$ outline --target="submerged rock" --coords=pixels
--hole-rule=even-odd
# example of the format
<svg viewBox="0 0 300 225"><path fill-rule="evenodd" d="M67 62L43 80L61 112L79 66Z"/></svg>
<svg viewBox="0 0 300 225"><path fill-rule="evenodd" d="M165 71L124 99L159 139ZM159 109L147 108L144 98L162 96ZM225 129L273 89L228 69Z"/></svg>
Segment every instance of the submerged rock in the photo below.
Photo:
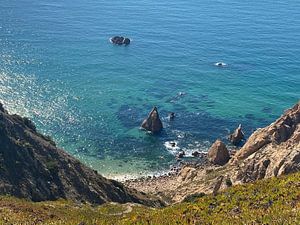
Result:
<svg viewBox="0 0 300 225"><path fill-rule="evenodd" d="M157 107L154 107L152 111L149 113L148 118L144 120L141 126L143 128L147 130L152 132L153 133L160 133L163 128L163 126L158 114Z"/></svg>
<svg viewBox="0 0 300 225"><path fill-rule="evenodd" d="M208 158L211 163L219 165L223 165L227 163L229 161L230 157L229 152L226 147L226 146L222 141L218 140L215 141L215 142L210 148L208 152Z"/></svg>
<svg viewBox="0 0 300 225"><path fill-rule="evenodd" d="M245 140L245 136L242 130L241 124L240 123L238 127L229 137L230 142L235 145L239 145L244 138Z"/></svg>

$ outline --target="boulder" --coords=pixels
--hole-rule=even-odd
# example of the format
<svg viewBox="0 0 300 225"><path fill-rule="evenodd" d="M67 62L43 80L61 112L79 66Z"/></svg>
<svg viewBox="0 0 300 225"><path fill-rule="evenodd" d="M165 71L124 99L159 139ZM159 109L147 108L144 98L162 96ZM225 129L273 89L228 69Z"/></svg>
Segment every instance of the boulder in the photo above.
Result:
<svg viewBox="0 0 300 225"><path fill-rule="evenodd" d="M147 130L152 132L153 133L160 133L163 128L163 126L158 114L157 107L154 107L150 113L149 114L147 118L147 119L144 120L141 126L143 128Z"/></svg>
<svg viewBox="0 0 300 225"><path fill-rule="evenodd" d="M208 152L208 158L211 163L219 165L223 165L227 163L229 161L230 157L229 152L226 147L226 146L222 141L218 140L210 147L210 148Z"/></svg>
<svg viewBox="0 0 300 225"><path fill-rule="evenodd" d="M241 124L240 123L238 127L229 137L230 142L235 145L239 145L244 138L245 140L245 136L242 130Z"/></svg>

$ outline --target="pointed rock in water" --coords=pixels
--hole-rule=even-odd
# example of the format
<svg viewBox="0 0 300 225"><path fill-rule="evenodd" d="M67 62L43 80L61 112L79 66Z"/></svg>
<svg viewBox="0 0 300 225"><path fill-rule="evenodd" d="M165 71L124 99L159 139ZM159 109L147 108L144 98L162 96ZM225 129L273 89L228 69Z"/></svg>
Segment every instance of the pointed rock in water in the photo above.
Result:
<svg viewBox="0 0 300 225"><path fill-rule="evenodd" d="M235 133L232 133L229 137L230 142L234 145L238 145L245 137L245 136L242 130L241 124L239 124L238 128L233 132Z"/></svg>
<svg viewBox="0 0 300 225"><path fill-rule="evenodd" d="M222 141L218 140L210 147L210 148L208 152L208 158L211 163L219 165L223 165L227 163L229 161L230 157L229 152L226 147L226 146Z"/></svg>
<svg viewBox="0 0 300 225"><path fill-rule="evenodd" d="M154 107L152 111L149 113L148 118L144 120L141 126L143 128L147 130L152 132L153 133L160 133L163 128L163 126L158 114L157 107Z"/></svg>

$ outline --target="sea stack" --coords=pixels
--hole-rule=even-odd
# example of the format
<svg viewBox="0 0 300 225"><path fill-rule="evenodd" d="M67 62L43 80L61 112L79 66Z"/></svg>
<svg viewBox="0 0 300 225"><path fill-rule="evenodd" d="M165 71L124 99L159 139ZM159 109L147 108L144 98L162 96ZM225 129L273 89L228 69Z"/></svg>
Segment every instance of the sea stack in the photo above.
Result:
<svg viewBox="0 0 300 225"><path fill-rule="evenodd" d="M242 130L241 124L239 124L238 128L233 132L235 133L232 133L229 137L230 142L234 145L239 145L240 143L244 138L244 134Z"/></svg>
<svg viewBox="0 0 300 225"><path fill-rule="evenodd" d="M227 163L229 161L230 157L229 152L226 147L226 146L222 141L218 140L215 141L215 142L210 148L208 152L208 158L211 163L219 165L223 165Z"/></svg>
<svg viewBox="0 0 300 225"><path fill-rule="evenodd" d="M150 113L149 114L147 118L147 119L144 120L141 126L143 128L149 131L150 131L155 134L161 132L161 131L163 128L163 126L158 114L157 107L154 107Z"/></svg>

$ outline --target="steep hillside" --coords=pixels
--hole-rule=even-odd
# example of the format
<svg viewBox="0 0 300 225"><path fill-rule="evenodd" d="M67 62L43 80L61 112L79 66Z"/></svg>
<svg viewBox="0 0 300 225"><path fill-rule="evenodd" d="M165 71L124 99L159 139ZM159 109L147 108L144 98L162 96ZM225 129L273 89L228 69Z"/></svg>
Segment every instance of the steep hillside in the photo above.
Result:
<svg viewBox="0 0 300 225"><path fill-rule="evenodd" d="M98 207L94 207L84 204L79 205L71 202L63 201L52 201L35 203L10 197L0 197L0 224L64 224L96 225L105 224L110 225L127 224L151 224L155 225L192 224L271 224L299 224L300 218L300 172L290 175L266 179L254 183L243 185L238 185L216 195L208 195L198 194L198 197L190 196L185 203L181 203L161 209L148 208L143 206L129 203L123 205L107 203Z"/></svg>
<svg viewBox="0 0 300 225"><path fill-rule="evenodd" d="M0 194L4 195L7 194L18 197L30 199L34 201L55 200L61 198L83 202L101 204L110 201L123 203L128 202L134 202L154 206L159 206L163 203L156 199L150 199L147 195L130 189L125 187L120 183L113 180L108 180L100 175L95 171L84 165L76 159L54 145L56 144L50 138L38 133L34 125L29 119L14 115L9 115L0 103Z"/></svg>

